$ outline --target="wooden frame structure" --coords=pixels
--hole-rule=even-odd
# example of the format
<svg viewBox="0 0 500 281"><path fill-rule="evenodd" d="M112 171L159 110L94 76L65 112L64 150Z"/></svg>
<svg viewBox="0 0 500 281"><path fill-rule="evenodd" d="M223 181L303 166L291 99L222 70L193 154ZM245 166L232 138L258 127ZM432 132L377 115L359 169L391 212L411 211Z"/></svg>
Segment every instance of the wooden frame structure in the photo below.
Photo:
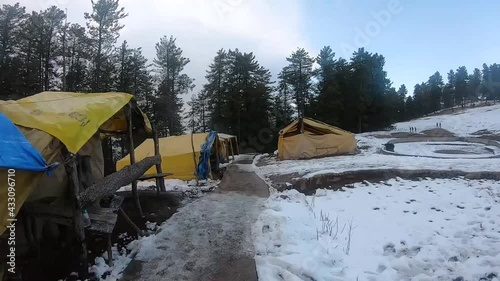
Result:
<svg viewBox="0 0 500 281"><path fill-rule="evenodd" d="M144 217L140 203L137 187L137 180L156 179L158 193L166 191L165 184L162 179L170 174L162 172L159 150L158 136L154 128L152 133L155 146L155 156L148 157L135 163L134 144L134 123L131 102L124 107L127 121L127 132L121 136L129 139L131 164L121 170L107 176L93 184L88 184L92 179L92 174L89 163L79 155L71 153L64 147L61 151L67 176L69 180L69 198L72 203L72 213L40 203L25 203L21 210L26 226L27 239L29 243L36 246L38 239L33 235L32 222L33 217L43 218L54 223L67 226L73 229L79 251L79 278L83 280L89 277L88 268L86 232L91 232L107 236L108 265L113 266L111 236L119 214L136 230L139 236L144 236L143 231L138 228L127 215L121 207L124 198L115 194L117 190L126 185L131 184L134 203L140 215ZM105 208L99 206L102 198L111 198L110 206ZM84 227L84 214L87 210L91 222L89 227ZM157 174L149 175L144 175L152 166L156 166Z"/></svg>

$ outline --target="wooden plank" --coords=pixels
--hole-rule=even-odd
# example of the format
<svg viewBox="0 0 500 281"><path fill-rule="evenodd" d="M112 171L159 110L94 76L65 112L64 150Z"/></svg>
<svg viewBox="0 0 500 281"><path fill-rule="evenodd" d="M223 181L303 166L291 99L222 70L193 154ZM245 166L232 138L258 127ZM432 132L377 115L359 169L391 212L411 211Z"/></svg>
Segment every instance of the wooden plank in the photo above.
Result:
<svg viewBox="0 0 500 281"><path fill-rule="evenodd" d="M91 225L86 230L109 234L113 232L114 227L115 227L118 215L114 213L112 209L108 208L102 208L96 211L89 212L89 216L91 221Z"/></svg>
<svg viewBox="0 0 500 281"><path fill-rule="evenodd" d="M130 183L141 176L151 167L160 161L160 156L150 156L132 165L124 167L124 168L112 174L107 176L96 183L79 194L79 200L81 209L104 197L115 193L120 188Z"/></svg>
<svg viewBox="0 0 500 281"><path fill-rule="evenodd" d="M160 179L174 174L172 173L160 173L156 174L144 175L138 178L139 181L142 181L155 178L158 179L158 178ZM164 191L166 190L161 190Z"/></svg>

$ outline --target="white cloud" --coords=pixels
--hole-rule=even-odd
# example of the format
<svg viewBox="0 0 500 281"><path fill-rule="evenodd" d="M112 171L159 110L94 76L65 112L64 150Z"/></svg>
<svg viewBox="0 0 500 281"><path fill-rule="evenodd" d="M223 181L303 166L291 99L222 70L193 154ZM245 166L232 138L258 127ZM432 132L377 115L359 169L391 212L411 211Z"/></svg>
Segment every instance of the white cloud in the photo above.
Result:
<svg viewBox="0 0 500 281"><path fill-rule="evenodd" d="M286 63L285 58L299 46L311 50L300 33L300 28L303 23L303 16L301 10L301 5L306 4L301 0L209 0L121 0L120 4L129 15L123 22L125 26L121 33L120 41L126 39L131 47L142 47L145 55L152 61L155 55L155 45L163 35L176 37L178 46L184 50L184 56L189 57L191 62L186 68L186 72L196 79L196 93L204 82L205 73L218 49L238 48L245 52L254 52L260 63L271 70L275 75ZM52 5L68 9L69 21L84 24L83 12L91 12L91 1L73 0L38 0L22 4L27 6L28 10L40 10ZM11 0L0 0L0 2L12 4L16 2Z"/></svg>

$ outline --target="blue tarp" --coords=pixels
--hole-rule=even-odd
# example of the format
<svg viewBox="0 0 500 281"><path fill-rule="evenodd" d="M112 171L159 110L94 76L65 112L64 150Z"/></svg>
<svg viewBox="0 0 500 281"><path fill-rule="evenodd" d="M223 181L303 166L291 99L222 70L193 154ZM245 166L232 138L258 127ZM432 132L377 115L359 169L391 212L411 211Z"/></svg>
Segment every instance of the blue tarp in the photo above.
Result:
<svg viewBox="0 0 500 281"><path fill-rule="evenodd" d="M205 180L209 178L210 174L210 164L209 166L212 145L217 135L217 132L213 131L211 131L208 136L206 142L202 145L200 157L199 162L197 169L197 173L198 179L203 180Z"/></svg>
<svg viewBox="0 0 500 281"><path fill-rule="evenodd" d="M37 149L36 149L7 117L0 112L0 168L15 169L41 172L49 170L49 167L44 159Z"/></svg>

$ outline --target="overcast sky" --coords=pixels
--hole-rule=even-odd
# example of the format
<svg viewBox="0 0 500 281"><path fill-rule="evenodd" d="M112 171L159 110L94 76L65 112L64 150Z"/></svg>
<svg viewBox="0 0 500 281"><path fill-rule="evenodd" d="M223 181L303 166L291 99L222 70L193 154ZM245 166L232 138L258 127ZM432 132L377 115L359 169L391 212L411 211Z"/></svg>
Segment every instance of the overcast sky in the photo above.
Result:
<svg viewBox="0 0 500 281"><path fill-rule="evenodd" d="M131 47L142 47L146 56L151 60L155 57L155 44L164 35L172 35L177 38L177 42L191 62L185 69L187 74L196 79L196 93L204 82L204 75L218 48L237 48L245 52L254 52L259 62L275 75L286 65L286 57L298 47L303 47L315 56L323 46L330 45L338 57L349 58L355 48L364 47L370 52L379 53L385 56L388 75L396 88L405 83L412 93L415 84L425 81L437 70L445 77L448 71L464 64L471 73L474 67L481 68L483 63L500 63L500 22L499 18L500 0L461 1L457 0L254 0L120 0L120 5L124 7L129 15L123 22L126 27L122 30L119 42L126 39ZM67 7L69 21L84 24L83 12L91 12L91 0L25 0L20 2L30 10L39 10L55 5L63 9ZM16 0L0 0L0 3L15 4Z"/></svg>

